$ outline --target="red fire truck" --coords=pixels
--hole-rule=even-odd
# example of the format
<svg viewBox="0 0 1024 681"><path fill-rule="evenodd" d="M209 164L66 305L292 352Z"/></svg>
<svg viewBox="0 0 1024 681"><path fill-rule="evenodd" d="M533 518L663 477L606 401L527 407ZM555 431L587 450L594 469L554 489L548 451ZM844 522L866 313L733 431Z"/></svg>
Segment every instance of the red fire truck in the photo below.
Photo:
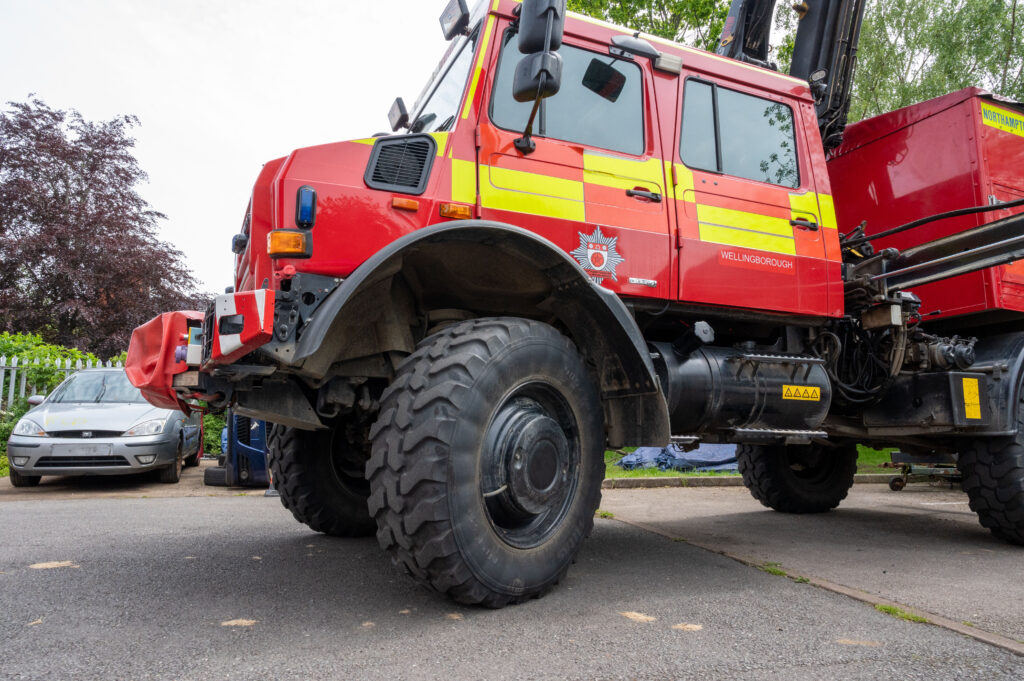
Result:
<svg viewBox="0 0 1024 681"><path fill-rule="evenodd" d="M736 442L744 483L764 505L788 513L824 512L838 506L852 484L859 443L956 460L981 523L1005 540L1024 544L1024 266L1010 263L1024 255L1024 108L978 89L967 90L845 127L863 1L823 0L803 2L791 76L772 70L766 48L773 2L735 2L716 55L565 12L565 0L485 0L469 12L463 0L451 0L440 21L450 47L414 107L397 99L389 117L396 133L296 150L262 168L235 240L235 287L204 312L170 312L137 329L129 352L128 373L154 404L184 409L223 409L272 422L268 448L274 480L286 508L316 531L345 536L370 534L415 579L460 601L496 607L544 594L564 575L594 523L608 446Z"/></svg>

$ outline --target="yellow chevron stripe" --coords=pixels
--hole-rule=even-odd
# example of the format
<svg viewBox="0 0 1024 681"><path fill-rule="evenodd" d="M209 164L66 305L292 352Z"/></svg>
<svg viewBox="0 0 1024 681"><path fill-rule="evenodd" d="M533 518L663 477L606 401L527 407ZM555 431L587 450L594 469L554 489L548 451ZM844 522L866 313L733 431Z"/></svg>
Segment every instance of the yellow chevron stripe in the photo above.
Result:
<svg viewBox="0 0 1024 681"><path fill-rule="evenodd" d="M795 239L720 226L701 223L699 227L701 241L764 251L788 255L796 255Z"/></svg>
<svg viewBox="0 0 1024 681"><path fill-rule="evenodd" d="M778 236L793 239L793 229L788 220L758 214L712 206L697 204L697 211L698 220L702 225L706 223L726 228L732 228Z"/></svg>
<svg viewBox="0 0 1024 681"><path fill-rule="evenodd" d="M584 182L613 188L632 189L640 182L649 185L650 190L659 192L665 181L661 160L653 158L645 161L640 161L585 151L583 158L584 168Z"/></svg>
<svg viewBox="0 0 1024 681"><path fill-rule="evenodd" d="M490 14L484 32L483 39L475 67L473 76L461 117L466 120L469 116L471 111L472 105L479 82L482 71L483 63L487 53L490 38L495 21L495 16ZM497 1L494 8L497 9Z"/></svg>
<svg viewBox="0 0 1024 681"><path fill-rule="evenodd" d="M476 204L477 187L476 166L475 162L453 159L452 164L452 201L471 204Z"/></svg>
<svg viewBox="0 0 1024 681"><path fill-rule="evenodd" d="M578 221L585 221L584 183L580 182L520 171L480 165L480 192L482 205L489 208Z"/></svg>
<svg viewBox="0 0 1024 681"><path fill-rule="evenodd" d="M820 210L821 226L827 228L838 229L838 225L835 210L833 196L825 194L818 194L818 199Z"/></svg>

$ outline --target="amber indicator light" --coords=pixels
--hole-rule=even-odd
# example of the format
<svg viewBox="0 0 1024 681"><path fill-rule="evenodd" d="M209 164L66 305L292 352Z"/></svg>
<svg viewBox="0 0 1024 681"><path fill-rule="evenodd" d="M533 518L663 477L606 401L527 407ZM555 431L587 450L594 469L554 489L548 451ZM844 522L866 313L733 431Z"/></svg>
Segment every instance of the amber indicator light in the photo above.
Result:
<svg viewBox="0 0 1024 681"><path fill-rule="evenodd" d="M419 211L419 202L413 199L397 197L392 198L392 204L393 208L402 210L413 211Z"/></svg>
<svg viewBox="0 0 1024 681"><path fill-rule="evenodd" d="M442 203L440 206L440 216L455 219L471 219L473 216L473 208L470 206L452 203Z"/></svg>
<svg viewBox="0 0 1024 681"><path fill-rule="evenodd" d="M268 254L271 256L279 256L288 255L303 256L307 255L307 234L300 232L281 230L273 230L268 235Z"/></svg>

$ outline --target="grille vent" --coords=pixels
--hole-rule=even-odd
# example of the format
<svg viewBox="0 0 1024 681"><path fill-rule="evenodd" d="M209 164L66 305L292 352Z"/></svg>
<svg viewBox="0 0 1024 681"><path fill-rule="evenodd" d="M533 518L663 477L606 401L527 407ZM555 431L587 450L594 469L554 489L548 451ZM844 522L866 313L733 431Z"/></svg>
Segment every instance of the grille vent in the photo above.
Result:
<svg viewBox="0 0 1024 681"><path fill-rule="evenodd" d="M425 190L430 171L437 152L437 144L430 135L403 135L394 137L381 138L375 144L364 179L367 185L374 189L421 195Z"/></svg>
<svg viewBox="0 0 1024 681"><path fill-rule="evenodd" d="M48 457L41 457L36 463L36 468L73 468L96 467L121 467L130 466L130 463L123 456L106 456L100 457L78 456L50 456Z"/></svg>
<svg viewBox="0 0 1024 681"><path fill-rule="evenodd" d="M249 417L241 416L235 416L235 423L234 428L235 432L235 436L240 443L249 446L251 442L251 420Z"/></svg>

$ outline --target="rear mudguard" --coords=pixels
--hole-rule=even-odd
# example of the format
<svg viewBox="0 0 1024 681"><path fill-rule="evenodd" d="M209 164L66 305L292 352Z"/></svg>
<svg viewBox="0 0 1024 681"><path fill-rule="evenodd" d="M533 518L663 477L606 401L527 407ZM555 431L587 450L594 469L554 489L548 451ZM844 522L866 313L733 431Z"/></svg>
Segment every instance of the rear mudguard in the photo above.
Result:
<svg viewBox="0 0 1024 681"><path fill-rule="evenodd" d="M1024 396L1021 392L1024 381L1024 332L1015 332L980 339L976 345L976 361L968 371L988 374L988 406L991 416L988 427L970 430L971 437L984 436L1014 436L1018 429L1018 404Z"/></svg>
<svg viewBox="0 0 1024 681"><path fill-rule="evenodd" d="M443 223L424 228L395 241L375 254L324 299L301 333L288 364L300 374L312 377L326 375L334 362L365 341L366 329L351 320L364 318L367 304L379 309L383 302L378 295L389 292L397 274L416 282L419 297L465 302L465 308L486 316L511 315L553 319L562 324L594 370L605 403L609 441L612 446L667 444L670 435L667 408L645 341L630 312L616 295L594 284L575 261L553 243L529 231L508 224L479 220Z"/></svg>

